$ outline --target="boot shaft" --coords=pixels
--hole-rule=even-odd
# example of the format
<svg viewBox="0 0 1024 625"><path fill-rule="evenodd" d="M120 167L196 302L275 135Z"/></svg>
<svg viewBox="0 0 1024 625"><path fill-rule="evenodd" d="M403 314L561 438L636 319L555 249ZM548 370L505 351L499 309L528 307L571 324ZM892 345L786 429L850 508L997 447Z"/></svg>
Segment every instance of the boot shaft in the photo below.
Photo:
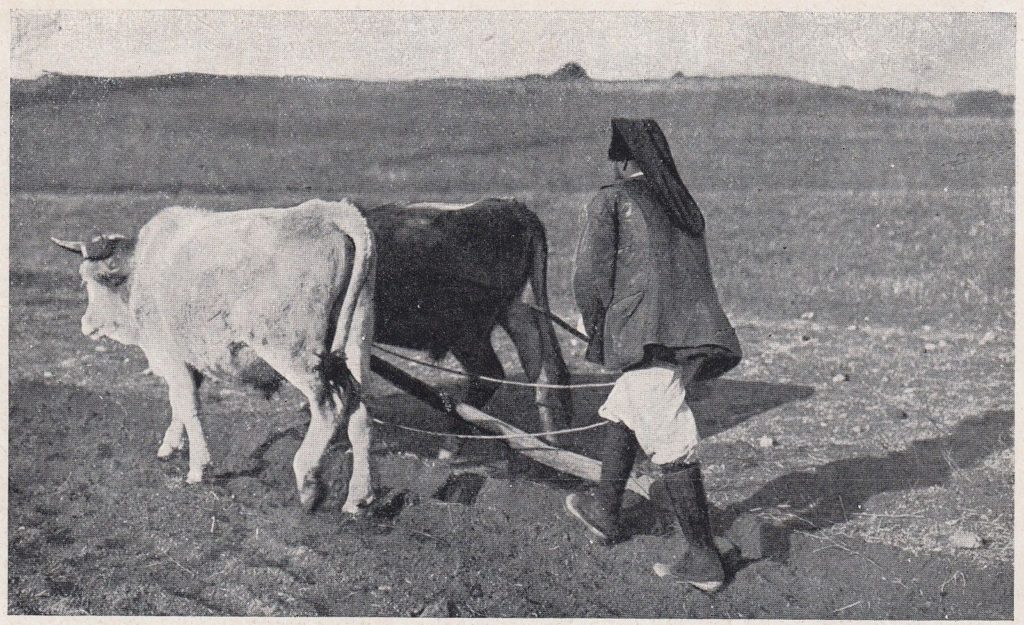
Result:
<svg viewBox="0 0 1024 625"><path fill-rule="evenodd" d="M639 443L631 429L620 423L611 422L607 427L601 455L601 478L594 495L597 502L604 512L617 520L625 488L632 471Z"/></svg>
<svg viewBox="0 0 1024 625"><path fill-rule="evenodd" d="M624 491L632 470L638 446L635 436L629 428L619 423L611 422L606 427L606 432L601 454L601 474L598 486L591 494L574 494L567 497L565 504L566 510L585 525L589 531L606 543L615 542L620 537L619 516Z"/></svg>
<svg viewBox="0 0 1024 625"><path fill-rule="evenodd" d="M725 575L721 559L713 540L708 514L709 509L700 468L697 463L663 467L663 476L652 485L650 493L652 502L675 520L679 526L684 543L682 552L675 564L669 565L659 563L654 566L655 573L660 576L670 576L680 581L686 582L706 592L714 592L724 583Z"/></svg>
<svg viewBox="0 0 1024 625"><path fill-rule="evenodd" d="M686 542L693 545L713 545L709 519L709 506L699 463L677 463L663 467L663 476L652 484L650 495L652 503L670 518L676 521Z"/></svg>

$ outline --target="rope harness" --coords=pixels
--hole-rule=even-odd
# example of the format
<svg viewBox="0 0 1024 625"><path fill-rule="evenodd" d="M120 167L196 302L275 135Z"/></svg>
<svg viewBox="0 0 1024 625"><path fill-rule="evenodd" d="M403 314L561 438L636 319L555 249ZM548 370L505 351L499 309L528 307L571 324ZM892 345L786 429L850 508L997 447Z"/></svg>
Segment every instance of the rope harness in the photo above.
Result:
<svg viewBox="0 0 1024 625"><path fill-rule="evenodd" d="M555 384L532 382L522 382L469 373L410 357L377 344L373 347L380 352L405 361L429 368L472 380L479 380L502 385L532 388L557 389L568 390L594 388L609 388L615 386L614 382L601 383ZM494 434L455 434L422 429L372 418L373 423L415 433L444 438L485 440L504 440L530 438L580 432L594 429L609 425L609 421L601 421L590 425L547 432L498 435ZM456 409L457 403L453 397L431 388L430 392L444 411L453 416L459 417ZM585 337L561 319L541 309L531 306L575 335ZM414 381L408 374L400 373L393 366L375 357L379 364L392 370L392 375L397 374L409 381ZM416 386L425 387L424 383L415 380Z"/></svg>
<svg viewBox="0 0 1024 625"><path fill-rule="evenodd" d="M533 388L558 389L568 390L592 388L609 388L615 386L614 382L599 383L559 384L523 382L481 375L473 374L413 358L374 344L375 349L381 352L406 361L454 375L474 380L480 380L503 385Z"/></svg>
<svg viewBox="0 0 1024 625"><path fill-rule="evenodd" d="M609 424L610 422L604 421L585 426L535 434L528 433L504 435L479 435L446 433L412 427L384 421L377 418L372 418L373 423L416 433L446 438L469 439L502 440L525 438L536 438L540 436L545 436L579 432L598 428Z"/></svg>

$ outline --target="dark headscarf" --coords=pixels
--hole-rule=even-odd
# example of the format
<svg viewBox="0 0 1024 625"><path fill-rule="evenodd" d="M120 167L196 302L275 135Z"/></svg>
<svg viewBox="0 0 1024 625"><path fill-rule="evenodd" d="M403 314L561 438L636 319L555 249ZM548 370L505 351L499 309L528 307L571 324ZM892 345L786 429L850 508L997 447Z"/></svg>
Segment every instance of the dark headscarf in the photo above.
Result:
<svg viewBox="0 0 1024 625"><path fill-rule="evenodd" d="M705 224L701 211L683 183L678 173L666 139L656 121L652 119L636 119L612 118L612 138L608 153L609 160L620 161L631 160L637 163L646 178L656 191L674 223L692 236L703 236Z"/></svg>

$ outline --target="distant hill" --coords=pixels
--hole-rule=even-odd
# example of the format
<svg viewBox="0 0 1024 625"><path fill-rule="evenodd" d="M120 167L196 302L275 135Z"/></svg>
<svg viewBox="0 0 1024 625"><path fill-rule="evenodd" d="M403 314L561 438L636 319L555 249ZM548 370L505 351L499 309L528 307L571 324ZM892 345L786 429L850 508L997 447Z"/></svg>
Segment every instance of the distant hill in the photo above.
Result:
<svg viewBox="0 0 1024 625"><path fill-rule="evenodd" d="M702 75L687 75L682 72L676 72L670 79L675 85L684 84L702 88L741 88L764 89L802 88L824 86L799 79L785 76L768 74L762 75L734 75L717 77Z"/></svg>
<svg viewBox="0 0 1024 625"><path fill-rule="evenodd" d="M554 80L589 80L589 76L583 67L579 64L574 62L567 63L550 75L550 78Z"/></svg>
<svg viewBox="0 0 1024 625"><path fill-rule="evenodd" d="M221 85L263 84L270 86L299 81L320 80L303 77L239 76L196 73L181 73L135 77L97 77L46 72L37 79L27 80L12 79L11 84L11 107L15 108L36 101L55 103L100 97L116 92L207 87Z"/></svg>
<svg viewBox="0 0 1024 625"><path fill-rule="evenodd" d="M951 96L956 111L961 114L972 115L1012 116L1014 109L1014 96L1002 94L996 91L986 91L976 90L955 94Z"/></svg>
<svg viewBox="0 0 1024 625"><path fill-rule="evenodd" d="M489 80L456 78L383 82L298 76L233 76L196 73L183 73L138 77L102 77L47 73L36 79L11 79L11 105L14 110L35 102L57 103L102 98L113 94L136 91L152 92L171 89L238 88L285 88L301 84L336 85L359 85L386 90L401 90L403 85L438 85L451 87L499 89L506 86L553 84L603 92L636 91L651 92L658 91L711 93L728 102L731 107L794 107L835 106L891 112L914 110L931 110L966 116L1012 116L1015 97L993 91L972 91L942 96L884 88L868 91L845 86L831 87L779 75L688 76L679 71L670 78L626 81L593 80L580 64L571 61L549 75L533 74L521 77Z"/></svg>

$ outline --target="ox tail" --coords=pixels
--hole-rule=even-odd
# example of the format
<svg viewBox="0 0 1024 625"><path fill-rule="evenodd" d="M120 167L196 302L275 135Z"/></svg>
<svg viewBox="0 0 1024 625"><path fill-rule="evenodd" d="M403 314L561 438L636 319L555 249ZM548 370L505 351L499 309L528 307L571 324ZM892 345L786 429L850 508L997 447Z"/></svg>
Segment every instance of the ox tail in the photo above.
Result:
<svg viewBox="0 0 1024 625"><path fill-rule="evenodd" d="M550 355L553 359L554 381L558 383L567 383L570 375L564 361L551 319L557 318L552 314L548 297L547 282L548 249L546 235L546 230L543 223L537 215L524 206L520 204L529 216L530 242L531 248L530 271L530 282L536 305L548 317L543 321L542 331L548 335Z"/></svg>
<svg viewBox="0 0 1024 625"><path fill-rule="evenodd" d="M550 313L547 286L547 265L548 249L545 229L538 216L527 208L520 204L529 216L529 234L531 250L530 259L530 282L536 305L544 311Z"/></svg>
<svg viewBox="0 0 1024 625"><path fill-rule="evenodd" d="M345 254L343 271L346 275L341 285L344 290L331 308L334 314L333 333L328 335L329 350L320 355L320 363L315 369L321 374L331 393L338 398L348 413L357 407L360 394L360 385L349 366L346 357L346 350L358 305L363 297L367 297L366 290L373 288L374 253L373 238L365 219L354 204L345 203L345 214L332 216L333 222L345 236ZM372 309L366 311L367 319L363 319L363 327L373 328ZM359 366L368 366L368 359Z"/></svg>
<svg viewBox="0 0 1024 625"><path fill-rule="evenodd" d="M356 308L362 298L373 296L366 293L368 284L372 290L372 275L374 267L375 250L372 233L365 219L354 204L348 204L345 216L333 219L352 244L352 255L348 280L338 312L336 327L330 350L333 354L344 354L350 335ZM372 311L368 311L369 318L364 323L373 324Z"/></svg>

